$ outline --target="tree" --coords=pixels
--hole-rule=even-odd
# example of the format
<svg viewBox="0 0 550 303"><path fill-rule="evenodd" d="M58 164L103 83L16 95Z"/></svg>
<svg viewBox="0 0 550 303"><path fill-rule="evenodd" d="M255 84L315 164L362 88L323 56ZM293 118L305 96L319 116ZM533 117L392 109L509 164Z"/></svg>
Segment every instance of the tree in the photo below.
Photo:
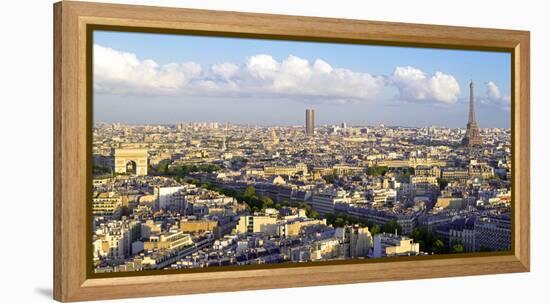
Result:
<svg viewBox="0 0 550 303"><path fill-rule="evenodd" d="M283 207L289 207L293 204L288 200L283 200L285 201L280 202L282 208Z"/></svg>
<svg viewBox="0 0 550 303"><path fill-rule="evenodd" d="M246 198L251 198L256 196L256 192L254 187L249 186L249 187L246 188L243 194L243 197Z"/></svg>
<svg viewBox="0 0 550 303"><path fill-rule="evenodd" d="M434 241L433 246L433 252L436 254L443 254L447 252L445 245L443 241L439 239L438 239Z"/></svg>
<svg viewBox="0 0 550 303"><path fill-rule="evenodd" d="M269 197L265 196L261 198L262 205L262 209L271 208L273 207L274 203L272 199Z"/></svg>
<svg viewBox="0 0 550 303"><path fill-rule="evenodd" d="M200 182L198 180L190 178L186 178L188 179L185 179L185 182L189 184L194 184L192 185L200 186Z"/></svg>
<svg viewBox="0 0 550 303"><path fill-rule="evenodd" d="M306 216L310 218L313 218L318 219L320 217L319 213L312 209L309 210L309 212L306 208Z"/></svg>
<svg viewBox="0 0 550 303"><path fill-rule="evenodd" d="M396 220L392 219L383 225L382 228L383 232L388 233L394 233L397 229L397 234L401 234L402 232L402 227L398 224Z"/></svg>
<svg viewBox="0 0 550 303"><path fill-rule="evenodd" d="M324 215L325 220L326 218L327 225L332 225L336 227L340 227L352 225L358 225L361 227L371 227L372 225L368 220L362 219L350 216L340 213L328 213ZM308 217L316 218L321 217L313 209L309 215L306 208L306 214L308 214Z"/></svg>
<svg viewBox="0 0 550 303"><path fill-rule="evenodd" d="M324 215L325 218L327 222L327 225L333 225L336 218L335 214L331 213L328 213Z"/></svg>
<svg viewBox="0 0 550 303"><path fill-rule="evenodd" d="M263 203L261 199L257 196L254 195L253 197L247 198L244 199L246 203L250 206L253 211L259 211L263 209Z"/></svg>
<svg viewBox="0 0 550 303"><path fill-rule="evenodd" d="M448 181L444 179L438 178L437 180L440 190L444 190L447 186L449 182Z"/></svg>
<svg viewBox="0 0 550 303"><path fill-rule="evenodd" d="M236 190L228 188L223 188L219 191L221 191L221 193L227 196L234 197L232 198L237 198L238 196L238 194Z"/></svg>
<svg viewBox="0 0 550 303"><path fill-rule="evenodd" d="M156 173L159 175L164 175L168 173L169 172L168 165L169 165L171 161L167 159L165 159L160 161L156 169Z"/></svg>
<svg viewBox="0 0 550 303"><path fill-rule="evenodd" d="M133 213L132 212L129 208L128 206L122 206L120 211L120 215L121 217L124 216L128 217L129 216Z"/></svg>
<svg viewBox="0 0 550 303"><path fill-rule="evenodd" d="M96 175L109 174L111 173L111 169L110 168L101 166L93 165L93 174Z"/></svg>
<svg viewBox="0 0 550 303"><path fill-rule="evenodd" d="M346 225L346 224L345 220L341 217L338 217L334 222L334 226L337 227L342 227Z"/></svg>
<svg viewBox="0 0 550 303"><path fill-rule="evenodd" d="M335 181L337 177L334 173L330 175L326 175L322 177L326 182L330 184L334 184Z"/></svg>
<svg viewBox="0 0 550 303"><path fill-rule="evenodd" d="M381 176L385 175L388 170L388 167L386 166L373 166L367 168L367 174L373 176Z"/></svg>
<svg viewBox="0 0 550 303"><path fill-rule="evenodd" d="M152 171L153 174L162 175L184 177L194 172L202 172L211 173L220 169L218 165L214 164L210 164L188 165L188 164L176 166L168 169L168 162L163 162L164 160L159 163L159 165L156 169Z"/></svg>
<svg viewBox="0 0 550 303"><path fill-rule="evenodd" d="M420 248L422 251L429 252L433 252L434 250L434 244L436 240L438 240L437 236L432 232L431 232L425 227L418 227L420 228L416 228L412 231L411 236L414 240L420 244Z"/></svg>
<svg viewBox="0 0 550 303"><path fill-rule="evenodd" d="M380 233L381 232L380 227L380 226L376 224L374 225L373 226L370 231L372 235L375 235Z"/></svg>
<svg viewBox="0 0 550 303"><path fill-rule="evenodd" d="M320 216L310 205L303 202L300 202L297 207L300 209L305 209L306 213L306 216L310 218L319 218ZM330 224L328 219L326 223Z"/></svg>
<svg viewBox="0 0 550 303"><path fill-rule="evenodd" d="M414 175L415 171L416 170L412 167L407 167L409 168L404 168L400 170L401 172L401 176L400 174L399 179L403 182L408 182L411 175Z"/></svg>
<svg viewBox="0 0 550 303"><path fill-rule="evenodd" d="M452 247L453 254L454 253L463 253L464 251L464 246L463 248L462 244L457 244Z"/></svg>

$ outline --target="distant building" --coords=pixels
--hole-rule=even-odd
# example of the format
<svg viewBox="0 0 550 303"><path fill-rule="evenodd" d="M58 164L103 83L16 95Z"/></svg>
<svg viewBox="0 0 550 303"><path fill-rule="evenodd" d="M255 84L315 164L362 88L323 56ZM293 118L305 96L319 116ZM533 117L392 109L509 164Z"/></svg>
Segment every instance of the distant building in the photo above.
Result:
<svg viewBox="0 0 550 303"><path fill-rule="evenodd" d="M410 182L412 185L415 196L435 196L439 190L439 186L438 184L437 177L431 176L421 176L415 175L410 177Z"/></svg>
<svg viewBox="0 0 550 303"><path fill-rule="evenodd" d="M441 174L441 179L443 179L449 181L455 181L464 182L469 179L469 171L467 168L453 167L447 167L442 169Z"/></svg>
<svg viewBox="0 0 550 303"><path fill-rule="evenodd" d="M417 176L425 176L440 177L441 172L441 168L438 166L426 166L418 165L420 166L416 166L414 173Z"/></svg>
<svg viewBox="0 0 550 303"><path fill-rule="evenodd" d="M390 168L397 168L410 167L415 168L419 166L436 166L443 167L447 165L446 161L427 158L412 158L405 160L384 160L374 161L373 165L382 166L386 166Z"/></svg>
<svg viewBox="0 0 550 303"><path fill-rule="evenodd" d="M279 143L279 139L276 132L274 128L271 128L270 133L271 140L273 144L277 144Z"/></svg>
<svg viewBox="0 0 550 303"><path fill-rule="evenodd" d="M308 166L302 163L299 163L294 166L268 166L264 167L263 172L265 176L276 176L285 175L292 176L298 174L307 175L308 173Z"/></svg>
<svg viewBox="0 0 550 303"><path fill-rule="evenodd" d="M362 166L352 166L346 165L338 164L333 166L333 168L332 172L335 174L340 176L345 175L357 175L363 173L366 169Z"/></svg>
<svg viewBox="0 0 550 303"><path fill-rule="evenodd" d="M315 131L314 128L314 109L306 109L306 135L313 135Z"/></svg>
<svg viewBox="0 0 550 303"><path fill-rule="evenodd" d="M487 163L479 162L475 160L472 160L468 168L469 174L471 178L475 178L476 177L486 179L492 178L495 175L493 167L489 166Z"/></svg>

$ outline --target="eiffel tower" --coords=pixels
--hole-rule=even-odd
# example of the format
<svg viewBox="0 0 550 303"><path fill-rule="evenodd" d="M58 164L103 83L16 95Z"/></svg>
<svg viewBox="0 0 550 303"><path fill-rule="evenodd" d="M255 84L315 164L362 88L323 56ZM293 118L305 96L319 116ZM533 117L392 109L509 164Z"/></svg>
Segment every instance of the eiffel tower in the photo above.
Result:
<svg viewBox="0 0 550 303"><path fill-rule="evenodd" d="M470 91L469 112L469 116L466 133L462 141L462 145L470 148L475 147L480 147L483 143L480 134L476 119L475 107L474 96L474 84L471 80L470 85Z"/></svg>

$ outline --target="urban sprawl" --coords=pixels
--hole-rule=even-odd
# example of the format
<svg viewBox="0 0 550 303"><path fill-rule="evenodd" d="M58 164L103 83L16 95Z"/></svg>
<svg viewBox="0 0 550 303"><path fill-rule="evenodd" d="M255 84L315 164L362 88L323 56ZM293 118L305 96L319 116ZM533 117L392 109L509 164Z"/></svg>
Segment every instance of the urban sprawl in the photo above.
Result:
<svg viewBox="0 0 550 303"><path fill-rule="evenodd" d="M469 120L466 128L375 126L348 125L344 122L333 125L315 126L315 110L306 110L305 126L262 126L209 122L186 122L169 125L129 125L117 123L95 123L93 131L93 195L92 199L93 225L93 264L96 273L135 271L158 269L184 269L240 265L414 256L511 250L511 130L499 128L478 128L474 108L473 87L471 83Z"/></svg>

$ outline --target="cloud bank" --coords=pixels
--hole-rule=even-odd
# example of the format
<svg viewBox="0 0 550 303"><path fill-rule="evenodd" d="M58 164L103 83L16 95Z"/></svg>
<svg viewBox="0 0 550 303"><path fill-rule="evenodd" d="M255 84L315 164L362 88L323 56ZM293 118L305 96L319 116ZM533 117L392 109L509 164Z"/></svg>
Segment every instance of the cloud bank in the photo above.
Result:
<svg viewBox="0 0 550 303"><path fill-rule="evenodd" d="M460 86L454 76L440 72L436 72L433 76L429 77L422 70L409 66L404 67L397 67L389 78L389 82L397 87L400 99L410 101L434 101L449 104L457 102L460 92Z"/></svg>
<svg viewBox="0 0 550 303"><path fill-rule="evenodd" d="M242 63L224 62L205 67L193 62L172 63L161 65L152 60L139 58L134 54L94 44L94 91L101 93L135 95L188 95L222 97L232 96L239 97L253 97L262 96L333 102L364 102L375 101L383 98L385 88L393 88L398 93L394 97L397 101L449 104L456 103L461 91L455 76L438 71L431 76L419 69L409 66L397 66L391 75L377 75L334 67L328 62L318 59L311 62L303 58L291 55L279 61L267 54L260 54L249 57ZM498 88L491 90L491 97L503 99Z"/></svg>

